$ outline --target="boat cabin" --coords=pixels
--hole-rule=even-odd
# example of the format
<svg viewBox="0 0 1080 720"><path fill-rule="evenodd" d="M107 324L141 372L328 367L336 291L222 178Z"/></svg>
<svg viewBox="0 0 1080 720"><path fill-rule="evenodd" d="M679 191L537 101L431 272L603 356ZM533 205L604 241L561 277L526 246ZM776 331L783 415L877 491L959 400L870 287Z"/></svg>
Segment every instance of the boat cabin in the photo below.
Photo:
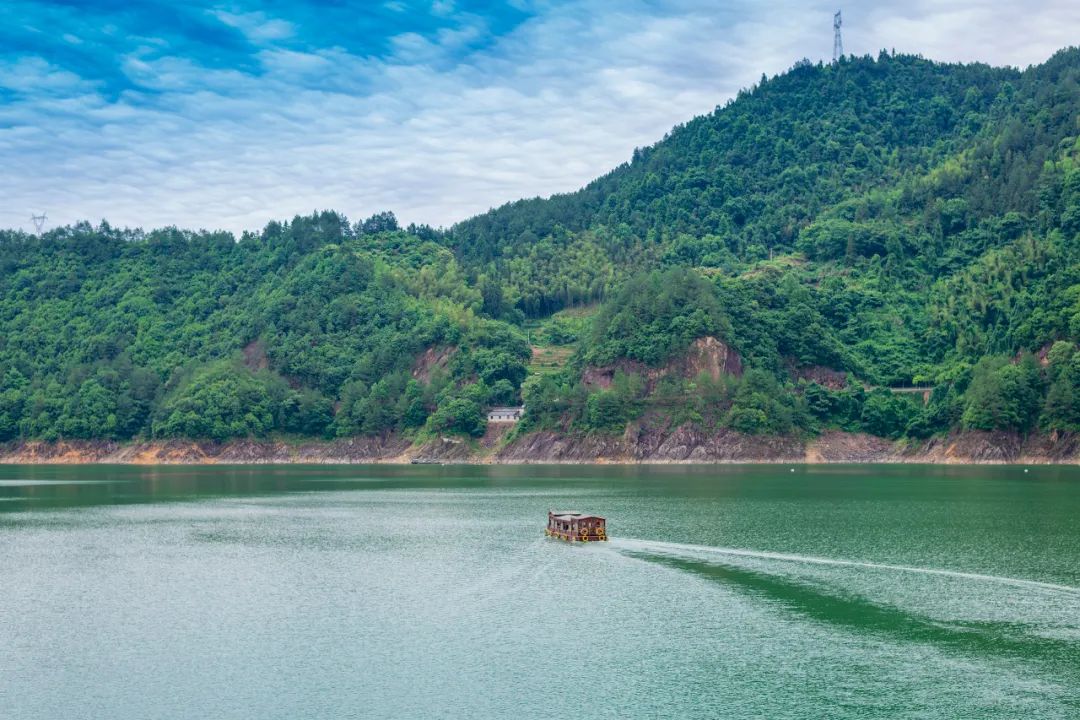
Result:
<svg viewBox="0 0 1080 720"><path fill-rule="evenodd" d="M549 511L548 522L545 535L568 541L607 541L606 521L603 517L572 511L559 512L555 511Z"/></svg>

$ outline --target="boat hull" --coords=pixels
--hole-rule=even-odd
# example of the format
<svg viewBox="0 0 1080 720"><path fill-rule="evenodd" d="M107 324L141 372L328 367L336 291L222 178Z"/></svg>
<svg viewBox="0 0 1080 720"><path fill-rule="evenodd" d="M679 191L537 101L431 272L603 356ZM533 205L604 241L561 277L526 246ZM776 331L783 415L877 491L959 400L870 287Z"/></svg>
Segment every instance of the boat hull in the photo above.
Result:
<svg viewBox="0 0 1080 720"><path fill-rule="evenodd" d="M569 542L603 542L608 540L606 533L572 534L550 529L545 529L545 535L557 539Z"/></svg>

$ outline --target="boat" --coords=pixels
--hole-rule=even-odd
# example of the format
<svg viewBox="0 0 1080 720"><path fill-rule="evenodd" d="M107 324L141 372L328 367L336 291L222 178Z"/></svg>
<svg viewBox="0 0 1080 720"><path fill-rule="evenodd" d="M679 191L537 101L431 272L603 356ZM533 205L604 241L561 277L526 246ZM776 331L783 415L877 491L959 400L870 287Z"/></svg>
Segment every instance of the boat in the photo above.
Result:
<svg viewBox="0 0 1080 720"><path fill-rule="evenodd" d="M607 541L606 519L596 515L586 514L574 511L549 511L548 522L544 535L572 542Z"/></svg>

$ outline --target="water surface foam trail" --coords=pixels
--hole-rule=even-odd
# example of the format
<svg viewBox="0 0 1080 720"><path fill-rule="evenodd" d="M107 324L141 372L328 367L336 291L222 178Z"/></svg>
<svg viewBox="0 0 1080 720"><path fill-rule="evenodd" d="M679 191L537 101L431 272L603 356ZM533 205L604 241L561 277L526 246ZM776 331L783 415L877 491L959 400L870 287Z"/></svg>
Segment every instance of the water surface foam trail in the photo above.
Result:
<svg viewBox="0 0 1080 720"><path fill-rule="evenodd" d="M859 561L763 551L624 538L617 538L610 541L612 546L617 549L646 552L668 552L672 551L695 552L827 566L853 567L940 576L994 583L1074 595L1080 597L1080 588L1055 583L951 570Z"/></svg>

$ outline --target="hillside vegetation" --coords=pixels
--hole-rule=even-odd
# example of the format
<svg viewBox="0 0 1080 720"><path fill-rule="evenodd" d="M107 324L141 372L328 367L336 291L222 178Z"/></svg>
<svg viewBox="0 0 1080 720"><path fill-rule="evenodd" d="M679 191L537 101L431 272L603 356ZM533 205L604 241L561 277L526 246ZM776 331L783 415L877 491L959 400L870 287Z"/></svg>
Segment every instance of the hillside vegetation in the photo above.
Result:
<svg viewBox="0 0 1080 720"><path fill-rule="evenodd" d="M485 407L526 401L523 428L616 434L643 414L707 429L730 428L743 433L812 434L831 427L893 438L923 438L960 429L1080 431L1080 50L1069 49L1026 71L950 64L890 54L823 65L801 63L779 77L766 78L714 113L694 119L576 193L512 203L443 231L399 224L389 212L355 223L332 211L293 219L241 237L169 228L147 232L81 224L36 236L0 232L0 440L27 439L313 436L483 434ZM718 374L681 361L700 338L713 338L740 360Z"/></svg>

